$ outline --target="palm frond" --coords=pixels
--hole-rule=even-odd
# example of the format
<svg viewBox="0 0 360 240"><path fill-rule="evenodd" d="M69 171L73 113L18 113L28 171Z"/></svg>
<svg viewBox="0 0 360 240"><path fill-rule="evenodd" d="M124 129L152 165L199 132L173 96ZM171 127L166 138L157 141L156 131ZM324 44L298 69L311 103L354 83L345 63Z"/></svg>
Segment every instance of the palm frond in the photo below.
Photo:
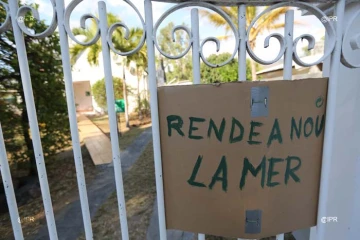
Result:
<svg viewBox="0 0 360 240"><path fill-rule="evenodd" d="M221 41L222 40L226 40L230 39L233 35L220 35L222 36L217 36L216 38Z"/></svg>
<svg viewBox="0 0 360 240"><path fill-rule="evenodd" d="M78 35L84 35L85 37L86 33L86 30L80 27L76 27L78 28L73 28L72 31L75 36Z"/></svg>
<svg viewBox="0 0 360 240"><path fill-rule="evenodd" d="M224 26L226 29L227 24L226 20L218 14L216 13L212 13L208 11L202 10L200 10L200 15L204 17L208 18L208 19L215 27L219 27ZM230 29L230 27L228 25L229 31Z"/></svg>
<svg viewBox="0 0 360 240"><path fill-rule="evenodd" d="M266 14L265 14L259 18L259 22L260 23L256 24L258 31L269 30L268 26L269 27L272 23L274 23L289 10L289 7L283 7L274 10Z"/></svg>
<svg viewBox="0 0 360 240"><path fill-rule="evenodd" d="M70 57L71 61L70 59L71 62L71 65L75 64L75 63L83 52L85 51L86 47L78 44L74 45L74 46L70 48L70 53L71 59Z"/></svg>
<svg viewBox="0 0 360 240"><path fill-rule="evenodd" d="M248 6L250 7L246 7L246 26L247 28L250 24L255 18L257 14L257 8L253 6Z"/></svg>
<svg viewBox="0 0 360 240"><path fill-rule="evenodd" d="M97 44L93 44L90 48L89 46L89 52L87 58L89 63L91 64L98 65L99 61L99 54L101 51L101 46L98 42Z"/></svg>

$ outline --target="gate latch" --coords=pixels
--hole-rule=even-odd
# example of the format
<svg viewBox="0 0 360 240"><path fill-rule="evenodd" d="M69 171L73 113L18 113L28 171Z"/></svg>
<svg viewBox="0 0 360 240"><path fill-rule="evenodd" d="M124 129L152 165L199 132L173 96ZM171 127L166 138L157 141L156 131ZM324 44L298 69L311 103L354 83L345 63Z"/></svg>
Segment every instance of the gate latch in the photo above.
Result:
<svg viewBox="0 0 360 240"><path fill-rule="evenodd" d="M261 210L246 210L245 227L245 233L252 234L256 234L261 233L261 220L262 214Z"/></svg>
<svg viewBox="0 0 360 240"><path fill-rule="evenodd" d="M267 86L262 86L260 87L252 87L251 90L251 117L264 117L268 116L269 102L269 87Z"/></svg>

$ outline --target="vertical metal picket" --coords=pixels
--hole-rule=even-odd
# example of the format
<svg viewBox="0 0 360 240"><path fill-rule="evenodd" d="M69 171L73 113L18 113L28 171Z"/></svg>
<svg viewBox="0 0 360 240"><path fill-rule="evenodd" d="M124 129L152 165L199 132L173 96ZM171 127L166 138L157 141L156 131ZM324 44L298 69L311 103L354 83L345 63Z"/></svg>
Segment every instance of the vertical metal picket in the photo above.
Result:
<svg viewBox="0 0 360 240"><path fill-rule="evenodd" d="M339 0L336 4L334 12L334 15L338 17L335 23L336 34L335 36L336 40L335 47L331 55L331 64L329 77L327 99L326 112L325 127L326 125L324 136L323 151L321 171L320 186L318 207L317 224L316 231L312 231L312 233L316 232L317 237L315 238L320 240L324 239L326 224L321 222L322 217L326 216L328 199L328 194L330 187L328 179L330 179L331 163L332 150L333 146L333 141L335 137L334 132L336 121L336 113L337 89L338 81L340 80L339 75L340 63L342 47L343 29L343 24L346 0Z"/></svg>
<svg viewBox="0 0 360 240"><path fill-rule="evenodd" d="M198 10L197 8L193 8L192 10L191 8L191 29L192 37L191 35L192 43L192 53L193 73L193 83L196 84L200 84L201 81L200 76L200 48L199 43L200 39L199 32L199 19Z"/></svg>
<svg viewBox="0 0 360 240"><path fill-rule="evenodd" d="M159 224L160 240L167 240L166 229L165 209L164 202L163 177L162 170L161 148L160 143L159 115L158 109L157 86L156 74L155 57L154 40L152 3L151 0L144 0L146 36L146 40L148 57L148 76L149 80L150 100L152 127L153 146L154 154L155 176L156 184L157 200L158 210Z"/></svg>
<svg viewBox="0 0 360 240"><path fill-rule="evenodd" d="M13 183L12 180L9 166L7 156L3 134L1 124L0 122L0 171L2 178L4 189L6 196L7 203L9 210L14 236L16 240L22 240L24 239L22 230L21 225L21 223L18 211L17 203L14 191Z"/></svg>
<svg viewBox="0 0 360 240"><path fill-rule="evenodd" d="M105 82L108 111L110 130L110 134L112 150L113 164L115 173L116 191L117 195L122 237L123 240L129 240L126 208L126 204L124 194L120 153L118 132L117 125L117 121L115 109L115 100L113 84L111 62L110 51L108 43L108 35L107 16L106 5L104 1L99 1L98 3L99 13L101 41L102 53L104 65ZM109 40L111 41L111 37Z"/></svg>
<svg viewBox="0 0 360 240"><path fill-rule="evenodd" d="M84 226L85 231L86 239L92 239L93 237L87 192L86 185L81 148L80 144L77 120L73 86L73 82L71 70L69 49L68 38L64 24L64 0L56 0L56 8L60 41L61 55L63 68L65 87L67 104L70 126L71 135L74 157L78 187Z"/></svg>
<svg viewBox="0 0 360 240"><path fill-rule="evenodd" d="M294 10L290 10L285 13L285 27L284 32L285 44L286 44L285 48L284 59L284 63L283 78L286 80L291 80L292 78L292 64L293 58L292 60L293 52L293 34L294 14Z"/></svg>
<svg viewBox="0 0 360 240"><path fill-rule="evenodd" d="M284 65L283 76L284 80L291 80L292 78L292 64L293 58L292 60L293 48L293 34L294 14L294 10L290 10L285 13L285 24L284 35L285 41L286 47L285 45L284 60ZM284 240L284 234L279 234L277 235L276 236L276 240Z"/></svg>
<svg viewBox="0 0 360 240"><path fill-rule="evenodd" d="M34 148L34 152L36 160L39 180L45 212L46 219L49 232L49 236L51 240L56 240L58 239L54 216L50 193L46 171L44 157L39 130L33 93L32 89L31 80L25 44L23 35L17 21L18 1L13 0L9 2L9 6L11 17L12 27L15 41L19 64L21 77L25 99L30 128L32 137L32 141Z"/></svg>
<svg viewBox="0 0 360 240"><path fill-rule="evenodd" d="M201 83L200 70L200 48L199 43L200 39L199 32L199 19L198 10L197 8L193 8L192 10L191 8L191 31L192 37L191 35L192 53L193 74L193 84L199 84ZM198 240L205 240L205 234L199 233L198 236Z"/></svg>
<svg viewBox="0 0 360 240"><path fill-rule="evenodd" d="M238 81L246 81L246 6L245 4L241 4L238 8L238 24L239 40L238 61Z"/></svg>

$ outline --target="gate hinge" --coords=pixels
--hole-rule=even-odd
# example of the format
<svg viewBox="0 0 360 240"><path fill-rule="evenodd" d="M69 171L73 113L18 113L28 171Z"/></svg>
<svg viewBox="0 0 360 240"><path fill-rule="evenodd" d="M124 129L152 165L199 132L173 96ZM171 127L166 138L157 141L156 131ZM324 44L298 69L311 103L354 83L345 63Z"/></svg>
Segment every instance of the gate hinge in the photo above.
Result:
<svg viewBox="0 0 360 240"><path fill-rule="evenodd" d="M261 223L262 211L260 210L246 210L245 225L245 233L252 234L256 234L261 233Z"/></svg>
<svg viewBox="0 0 360 240"><path fill-rule="evenodd" d="M268 116L269 102L269 87L267 86L263 86L259 87L252 87L251 90L251 103L250 101L251 107L251 117L264 117Z"/></svg>

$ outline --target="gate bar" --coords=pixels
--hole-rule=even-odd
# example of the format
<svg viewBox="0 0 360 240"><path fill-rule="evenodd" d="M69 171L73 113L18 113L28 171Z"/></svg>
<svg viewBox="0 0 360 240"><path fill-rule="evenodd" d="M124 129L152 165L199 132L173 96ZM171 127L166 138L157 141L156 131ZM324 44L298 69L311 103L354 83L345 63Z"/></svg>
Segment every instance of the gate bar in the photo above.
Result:
<svg viewBox="0 0 360 240"><path fill-rule="evenodd" d="M68 38L64 24L64 0L56 0L56 8L60 41L61 54L63 69L65 86L67 106L68 110L72 143L77 180L81 207L86 239L93 239L93 235L90 216L88 199L85 176L84 172L82 155L79 137L75 102L74 97L73 82L71 70L69 49Z"/></svg>
<svg viewBox="0 0 360 240"><path fill-rule="evenodd" d="M318 209L317 222L317 231L311 231L311 233L317 232L317 239L325 239L325 224L321 222L321 218L327 215L327 208L329 189L330 188L328 179L330 178L331 170L331 162L333 146L333 141L335 137L334 132L336 121L336 115L337 89L338 81L340 80L339 73L341 54L342 48L343 24L346 0L339 0L335 6L334 15L338 17L335 23L335 36L336 40L335 47L331 55L331 64L328 87L326 113L325 126L326 126L324 136L323 151L321 172L320 185ZM313 239L314 235L309 237Z"/></svg>
<svg viewBox="0 0 360 240"><path fill-rule="evenodd" d="M196 84L200 84L201 81L200 76L200 48L199 43L200 39L199 32L199 20L198 9L196 8L192 8L191 11L191 29L192 37L191 35L192 47L192 53L193 73L193 83Z"/></svg>
<svg viewBox="0 0 360 240"><path fill-rule="evenodd" d="M241 4L238 8L238 24L239 40L238 61L238 81L246 81L246 6L245 4Z"/></svg>
<svg viewBox="0 0 360 240"><path fill-rule="evenodd" d="M122 175L121 160L120 154L117 121L115 110L115 100L113 84L111 62L110 52L107 35L108 34L107 15L106 5L104 1L98 1L99 15L99 24L101 36L101 43L104 66L106 92L108 111L110 130L110 134L112 149L112 156L115 175L116 189L118 206L120 221L122 237L123 240L129 240L125 198L124 195L124 191ZM111 41L111 38L108 39Z"/></svg>
<svg viewBox="0 0 360 240"><path fill-rule="evenodd" d="M200 70L200 48L199 44L200 39L199 32L199 20L198 9L196 8L192 8L191 11L191 34L192 54L193 74L193 84L199 84L201 83ZM205 234L199 233L198 236L198 240L205 240Z"/></svg>
<svg viewBox="0 0 360 240"><path fill-rule="evenodd" d="M151 117L152 123L152 133L153 141L154 159L156 186L157 198L158 210L159 226L160 240L167 240L166 229L166 222L165 213L164 198L163 183L162 166L160 140L159 117L158 109L157 86L156 74L154 41L152 4L151 0L144 0L145 18L146 35L146 39L148 58L148 73L150 96Z"/></svg>
<svg viewBox="0 0 360 240"><path fill-rule="evenodd" d="M285 13L285 25L284 34L285 42L284 63L284 67L283 76L284 80L292 80L292 66L293 58L292 60L293 52L293 34L294 14L294 10L290 10Z"/></svg>
<svg viewBox="0 0 360 240"><path fill-rule="evenodd" d="M22 230L21 223L18 211L17 203L14 191L14 189L12 181L11 174L8 162L4 139L1 124L0 122L0 172L2 176L2 179L5 192L8 206L14 235L16 240L22 240L24 239Z"/></svg>
<svg viewBox="0 0 360 240"><path fill-rule="evenodd" d="M10 12L12 25L18 58L21 76L27 111L31 133L34 150L34 153L37 165L38 174L45 213L49 235L50 240L56 240L58 239L52 204L46 171L43 151L41 143L40 133L39 131L35 105L32 88L27 55L23 34L17 22L18 1L14 0L8 1Z"/></svg>
<svg viewBox="0 0 360 240"><path fill-rule="evenodd" d="M292 69L293 41L293 34L294 14L294 10L290 10L285 13L285 23L284 34L285 42L284 63L284 67L283 76L284 80L292 80ZM284 240L284 233L276 235L276 240Z"/></svg>

